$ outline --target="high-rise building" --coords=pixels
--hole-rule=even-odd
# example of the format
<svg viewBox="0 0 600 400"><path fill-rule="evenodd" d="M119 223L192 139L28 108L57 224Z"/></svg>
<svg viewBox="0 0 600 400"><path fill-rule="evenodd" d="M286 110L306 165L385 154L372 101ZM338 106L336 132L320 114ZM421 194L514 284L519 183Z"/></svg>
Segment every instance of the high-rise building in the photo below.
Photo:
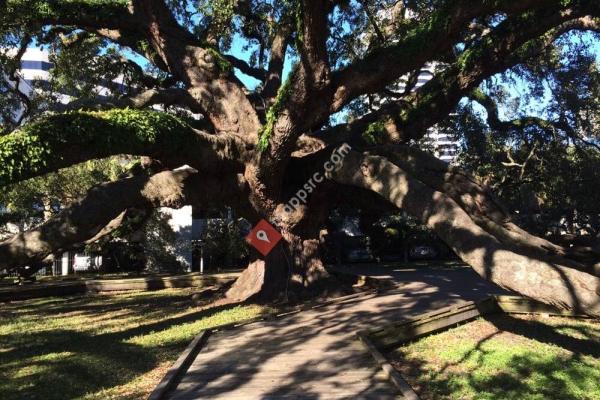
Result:
<svg viewBox="0 0 600 400"><path fill-rule="evenodd" d="M459 147L458 140L451 134L445 132L435 127L429 129L423 140L424 144L429 147L436 157L448 163L454 162L458 153Z"/></svg>
<svg viewBox="0 0 600 400"><path fill-rule="evenodd" d="M49 55L47 51L33 48L26 50L21 60L21 67L17 72L17 82L5 76L3 78L7 86L14 88L16 84L19 91L29 97L33 95L35 81L47 81L49 78L49 71L52 66L49 60ZM18 121L24 110L22 107L12 111L12 118ZM17 51L12 51L5 52L10 56Z"/></svg>
<svg viewBox="0 0 600 400"><path fill-rule="evenodd" d="M424 147L433 152L436 157L448 163L452 163L456 158L459 148L459 141L452 135L434 126L428 130L422 141ZM416 81L410 83L412 86L410 90L412 92L416 91L432 79L439 66L437 63L428 63L419 72ZM409 76L403 76L393 88L393 91L397 93L405 93L410 80ZM374 108L380 106L386 99L374 98Z"/></svg>
<svg viewBox="0 0 600 400"><path fill-rule="evenodd" d="M52 67L52 64L49 60L49 53L47 50L36 48L28 48L25 52L21 60L21 68L19 72L20 77L29 88L30 90L34 81L38 80L45 81L49 80L49 72Z"/></svg>
<svg viewBox="0 0 600 400"><path fill-rule="evenodd" d="M452 163L456 158L459 148L459 142L453 135L449 134L434 126L428 130L421 142L427 150L432 151L435 156L448 163ZM415 80L408 74L400 78L396 84L389 86L391 90L401 96L406 95L408 85L410 85L409 93L416 91L432 79L442 66L441 63L433 61L425 64L420 70ZM395 6L389 7L382 10L378 10L376 17L384 25L394 24L394 20L409 20L417 17L419 13L402 2L398 2ZM369 106L373 109L380 107L384 102L388 101L386 97L373 96L365 97L365 102L369 101ZM358 45L358 53L366 51L367 35L363 34L365 40Z"/></svg>

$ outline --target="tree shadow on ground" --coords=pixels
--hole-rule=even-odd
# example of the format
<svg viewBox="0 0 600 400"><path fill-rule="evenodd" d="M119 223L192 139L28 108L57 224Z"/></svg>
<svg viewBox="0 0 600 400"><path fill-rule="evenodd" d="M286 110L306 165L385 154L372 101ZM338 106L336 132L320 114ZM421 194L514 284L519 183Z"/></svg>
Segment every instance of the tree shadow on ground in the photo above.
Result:
<svg viewBox="0 0 600 400"><path fill-rule="evenodd" d="M433 309L459 303L467 299L482 299L499 290L467 269L439 272L426 268L418 273L413 271L397 271L397 280L402 285L396 290L378 295L368 295L277 319L229 331L212 334L208 341L172 395L171 399L202 398L262 398L291 398L314 399L345 398L369 398L386 399L397 398L398 394L382 375L369 354L362 348L355 335L356 331L382 325Z"/></svg>
<svg viewBox="0 0 600 400"><path fill-rule="evenodd" d="M93 398L103 398L99 391L128 383L155 368L163 361L174 359L187 343L189 338L170 338L156 343L142 344L133 339L140 336L163 332L173 327L210 317L233 306L226 305L180 314L192 305L189 295L173 295L157 297L141 295L116 299L102 296L94 297L56 299L28 304L11 304L3 320L5 324L22 324L23 330L12 329L10 333L0 335L0 392L4 400L23 399L65 400L96 393ZM81 319L82 327L72 326L62 327L55 322L65 315ZM99 320L110 325L87 329L85 324L98 324ZM128 328L119 330L118 326L121 321ZM30 329L30 321L37 324L35 329ZM153 322L139 324L144 320ZM48 328L43 327L47 320Z"/></svg>

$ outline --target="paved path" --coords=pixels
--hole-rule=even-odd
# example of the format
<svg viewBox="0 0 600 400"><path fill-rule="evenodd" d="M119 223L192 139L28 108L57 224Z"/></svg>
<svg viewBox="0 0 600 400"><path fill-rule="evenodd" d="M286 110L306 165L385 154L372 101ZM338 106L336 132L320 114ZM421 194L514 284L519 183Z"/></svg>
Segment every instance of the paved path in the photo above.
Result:
<svg viewBox="0 0 600 400"><path fill-rule="evenodd" d="M384 324L413 315L469 300L479 299L501 291L482 280L469 269L442 270L430 269L411 270L369 269L370 275L394 277L400 290L387 294L363 296L340 303L295 314L272 321L250 325L212 335L172 394L170 399L325 399L395 399L400 397L356 339L355 331Z"/></svg>

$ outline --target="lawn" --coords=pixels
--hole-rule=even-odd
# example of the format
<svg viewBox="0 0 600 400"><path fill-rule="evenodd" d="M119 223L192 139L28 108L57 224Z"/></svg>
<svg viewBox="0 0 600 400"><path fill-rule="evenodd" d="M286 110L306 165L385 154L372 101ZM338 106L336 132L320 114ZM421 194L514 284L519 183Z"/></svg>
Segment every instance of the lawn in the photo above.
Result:
<svg viewBox="0 0 600 400"><path fill-rule="evenodd" d="M187 345L200 330L223 324L251 318L273 310L258 305L226 306L203 310L191 302L192 289L169 289L153 292L140 292L120 294L39 299L0 305L0 400L45 399L144 399Z"/></svg>
<svg viewBox="0 0 600 400"><path fill-rule="evenodd" d="M600 399L600 322L554 317L541 318L501 315L478 320L410 343L388 354L388 358L416 390L423 399L455 399L534 400Z"/></svg>

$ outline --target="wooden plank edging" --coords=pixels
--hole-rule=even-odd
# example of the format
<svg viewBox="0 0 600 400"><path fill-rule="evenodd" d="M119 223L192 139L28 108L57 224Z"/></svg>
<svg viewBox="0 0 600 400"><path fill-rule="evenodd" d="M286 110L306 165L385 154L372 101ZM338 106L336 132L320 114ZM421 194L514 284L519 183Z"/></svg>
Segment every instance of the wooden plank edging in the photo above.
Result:
<svg viewBox="0 0 600 400"><path fill-rule="evenodd" d="M579 318L587 318L589 317L566 310L562 310L524 297L503 295L501 296L491 296L482 300L469 302L458 305L447 307L400 321L380 328L361 331L356 333L361 342L393 383L407 399L419 400L418 396L412 387L396 369L392 366L378 349L385 349L398 346L402 344L429 334L440 332L461 323L467 322L481 316L491 315L500 313L511 314L544 314L556 316L565 316Z"/></svg>
<svg viewBox="0 0 600 400"><path fill-rule="evenodd" d="M399 390L406 399L413 400L420 400L419 396L398 370L394 368L379 350L393 347L408 341L433 333L438 332L460 323L470 321L480 316L500 311L495 297L492 296L476 302L472 301L447 307L410 318L405 319L397 323L391 324L381 328L356 332L357 337L395 387Z"/></svg>
<svg viewBox="0 0 600 400"><path fill-rule="evenodd" d="M558 316L564 316L580 318L587 318L586 316L565 310L560 310L554 307L524 297L504 295L500 296L493 296L477 301L472 301L457 305L446 307L410 318L404 319L382 327L368 330L362 333L369 337L377 348L389 348L394 347L404 342L416 339L426 335L438 332L452 326L472 320L478 317L500 313L513 314L544 314Z"/></svg>
<svg viewBox="0 0 600 400"><path fill-rule="evenodd" d="M575 311L560 309L525 297L505 295L493 296L501 311L507 314L545 314L555 316L582 318L589 318L588 316L574 312Z"/></svg>
<svg viewBox="0 0 600 400"><path fill-rule="evenodd" d="M147 400L160 400L164 399L167 393L176 387L182 377L186 372L206 342L210 334L210 330L204 330L199 333L192 341L176 361L170 368L163 378L148 397Z"/></svg>
<svg viewBox="0 0 600 400"><path fill-rule="evenodd" d="M420 400L420 398L413 388L379 351L366 335L365 335L360 332L355 333L361 343L370 354L390 381L400 392L405 399L410 400Z"/></svg>
<svg viewBox="0 0 600 400"><path fill-rule="evenodd" d="M415 317L404 319L398 322L380 328L363 331L361 334L368 336L377 348L390 348L398 345L404 342L446 329L448 327L475 319L483 315L494 312L498 309L497 303L492 296L481 301L475 302L472 301L457 305L447 307L431 312L419 315Z"/></svg>
<svg viewBox="0 0 600 400"><path fill-rule="evenodd" d="M29 285L0 288L0 301L11 301L24 300L36 298L73 295L89 293L99 293L115 291L132 291L145 290L150 291L171 288L194 287L203 287L218 283L223 283L235 279L240 273L233 272L231 273L209 274L202 275L193 273L184 275L135 278L73 281L40 283Z"/></svg>

